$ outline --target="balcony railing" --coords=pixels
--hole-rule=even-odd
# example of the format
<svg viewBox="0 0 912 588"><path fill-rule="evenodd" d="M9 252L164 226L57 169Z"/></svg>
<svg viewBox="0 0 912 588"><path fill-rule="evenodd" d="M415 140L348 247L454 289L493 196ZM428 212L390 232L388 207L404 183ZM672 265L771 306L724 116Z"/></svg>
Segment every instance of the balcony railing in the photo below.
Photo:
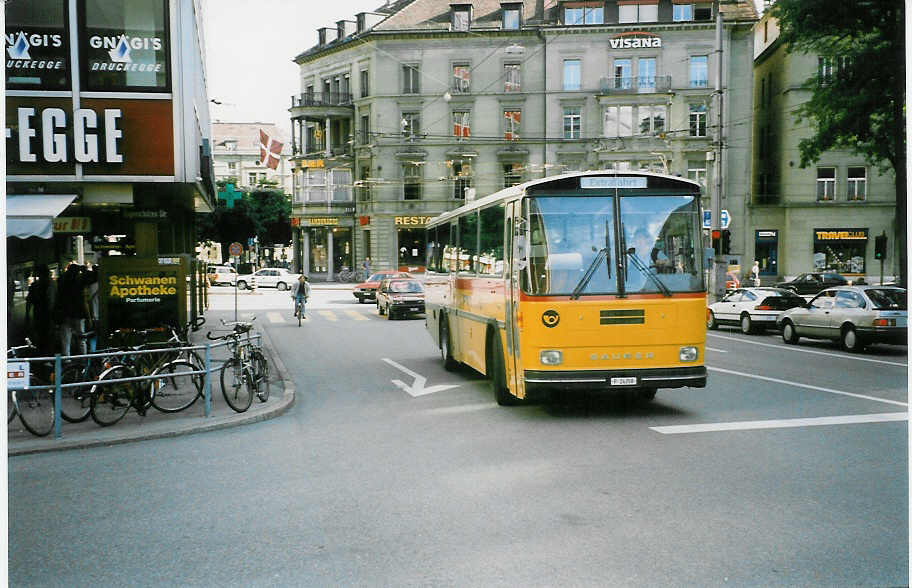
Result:
<svg viewBox="0 0 912 588"><path fill-rule="evenodd" d="M352 93L346 93L336 92L322 93L308 93L292 96L292 107L311 107L334 106L350 106L352 103Z"/></svg>
<svg viewBox="0 0 912 588"><path fill-rule="evenodd" d="M604 77L600 79L600 91L603 95L616 94L637 94L660 93L668 92L671 87L671 76L630 76L628 77Z"/></svg>

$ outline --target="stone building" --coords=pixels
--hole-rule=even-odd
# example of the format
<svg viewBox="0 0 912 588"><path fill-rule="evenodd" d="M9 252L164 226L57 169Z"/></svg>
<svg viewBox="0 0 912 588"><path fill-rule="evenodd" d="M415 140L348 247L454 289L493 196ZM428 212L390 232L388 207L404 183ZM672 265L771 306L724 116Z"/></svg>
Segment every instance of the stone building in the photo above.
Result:
<svg viewBox="0 0 912 588"><path fill-rule="evenodd" d="M241 123L216 121L211 124L212 136L212 151L214 176L217 181L232 178L237 181L236 187L253 189L261 185L273 186L290 195L292 191L292 179L290 167L291 144L286 131L272 123ZM281 154L276 169L269 168L261 159L260 136L261 129L270 138L283 143Z"/></svg>
<svg viewBox="0 0 912 588"><path fill-rule="evenodd" d="M373 268L423 269L425 259L424 224L434 216L511 184L583 168L645 169L698 179L711 187L715 130L715 8L712 2L672 0L563 1L559 0L494 1L400 0L318 30L319 43L294 58L300 67L301 93L292 99L297 261L305 272L331 278L340 268L370 256ZM752 28L758 16L751 2L723 3L722 73L724 92L723 204L736 225L744 220L744 204L749 200Z"/></svg>

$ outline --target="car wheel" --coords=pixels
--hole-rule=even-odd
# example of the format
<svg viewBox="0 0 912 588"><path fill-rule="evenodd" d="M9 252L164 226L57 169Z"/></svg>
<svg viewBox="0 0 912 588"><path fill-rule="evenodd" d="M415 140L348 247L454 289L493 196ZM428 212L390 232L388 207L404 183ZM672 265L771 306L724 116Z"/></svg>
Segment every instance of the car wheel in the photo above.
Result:
<svg viewBox="0 0 912 588"><path fill-rule="evenodd" d="M241 290L243 290L247 288L247 284L245 280L241 280L237 281L237 288Z"/></svg>
<svg viewBox="0 0 912 588"><path fill-rule="evenodd" d="M283 291L287 290L288 286L283 282L278 282L276 286L279 291Z"/></svg>
<svg viewBox="0 0 912 588"><path fill-rule="evenodd" d="M363 304L365 301L364 297L358 297L358 302L359 304Z"/></svg>
<svg viewBox="0 0 912 588"><path fill-rule="evenodd" d="M750 315L747 313L742 313L740 320L741 332L744 334L753 334L754 330L753 324Z"/></svg>
<svg viewBox="0 0 912 588"><path fill-rule="evenodd" d="M799 341L799 337L792 322L787 320L782 327L782 338L785 343L790 344L795 344Z"/></svg>
<svg viewBox="0 0 912 588"><path fill-rule="evenodd" d="M719 327L715 317L714 312L710 310L708 313L707 319L706 321L707 329L711 330L715 330Z"/></svg>
<svg viewBox="0 0 912 588"><path fill-rule="evenodd" d="M841 344L844 349L849 352L855 353L863 351L865 346L863 341L858 336L853 326L847 325L843 327L841 334Z"/></svg>

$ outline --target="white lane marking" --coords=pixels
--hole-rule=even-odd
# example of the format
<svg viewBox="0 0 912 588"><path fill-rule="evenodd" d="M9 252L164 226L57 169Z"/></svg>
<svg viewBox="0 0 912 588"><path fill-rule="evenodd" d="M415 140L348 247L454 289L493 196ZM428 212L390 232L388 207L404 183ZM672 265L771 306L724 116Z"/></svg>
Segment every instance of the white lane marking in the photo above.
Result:
<svg viewBox="0 0 912 588"><path fill-rule="evenodd" d="M370 320L362 313L357 311L351 310L346 310L345 312L347 315L355 320L359 320L363 321Z"/></svg>
<svg viewBox="0 0 912 588"><path fill-rule="evenodd" d="M480 403L445 407L433 408L422 411L422 414L456 414L473 412L490 409L499 407L496 402L489 402L487 403Z"/></svg>
<svg viewBox="0 0 912 588"><path fill-rule="evenodd" d="M328 320L334 322L338 321L338 319L334 312L330 311L319 311L319 314Z"/></svg>
<svg viewBox="0 0 912 588"><path fill-rule="evenodd" d="M267 312L266 316L270 323L286 323L285 318L278 312Z"/></svg>
<svg viewBox="0 0 912 588"><path fill-rule="evenodd" d="M831 353L806 349L796 346L788 346L771 344L731 337L722 336L717 334L707 333L708 336L723 339L749 344L784 350L827 356L868 362L907 367L907 363L894 362L869 358L852 356L841 354Z"/></svg>
<svg viewBox="0 0 912 588"><path fill-rule="evenodd" d="M714 348L706 346L705 349L711 351L723 353L727 353L729 351L716 348Z"/></svg>
<svg viewBox="0 0 912 588"><path fill-rule="evenodd" d="M651 430L664 434L676 434L710 432L741 430L785 428L850 424L904 421L908 420L908 413L903 412L899 413L888 413L807 418L734 422L651 427Z"/></svg>
<svg viewBox="0 0 912 588"><path fill-rule="evenodd" d="M442 384L425 388L427 378L416 373L388 358L382 358L383 361L404 372L414 378L413 384L409 386L400 380L392 380L392 383L414 397L425 395L457 387L460 385L450 385Z"/></svg>
<svg viewBox="0 0 912 588"><path fill-rule="evenodd" d="M774 378L719 368L711 367L707 366L707 370L750 378L768 381L789 386L804 388L834 394L847 396L880 402L901 406L908 406L907 403L854 393L800 383Z"/></svg>

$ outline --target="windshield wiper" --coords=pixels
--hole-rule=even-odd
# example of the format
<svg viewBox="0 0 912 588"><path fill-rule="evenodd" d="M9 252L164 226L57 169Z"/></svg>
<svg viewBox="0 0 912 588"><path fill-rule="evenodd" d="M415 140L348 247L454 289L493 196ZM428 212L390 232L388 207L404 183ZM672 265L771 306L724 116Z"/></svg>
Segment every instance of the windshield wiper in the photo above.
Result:
<svg viewBox="0 0 912 588"><path fill-rule="evenodd" d="M671 292L663 282L655 276L636 254L636 248L632 247L625 251L640 271L648 276L659 288L665 297L670 297L672 296Z"/></svg>
<svg viewBox="0 0 912 588"><path fill-rule="evenodd" d="M608 277L611 278L610 264L607 262L609 250L607 246L600 250L595 258L590 264L586 271L572 292L570 298L573 299L578 299L581 293L586 287L591 280L594 274L602 260L606 260L606 266L608 270Z"/></svg>

